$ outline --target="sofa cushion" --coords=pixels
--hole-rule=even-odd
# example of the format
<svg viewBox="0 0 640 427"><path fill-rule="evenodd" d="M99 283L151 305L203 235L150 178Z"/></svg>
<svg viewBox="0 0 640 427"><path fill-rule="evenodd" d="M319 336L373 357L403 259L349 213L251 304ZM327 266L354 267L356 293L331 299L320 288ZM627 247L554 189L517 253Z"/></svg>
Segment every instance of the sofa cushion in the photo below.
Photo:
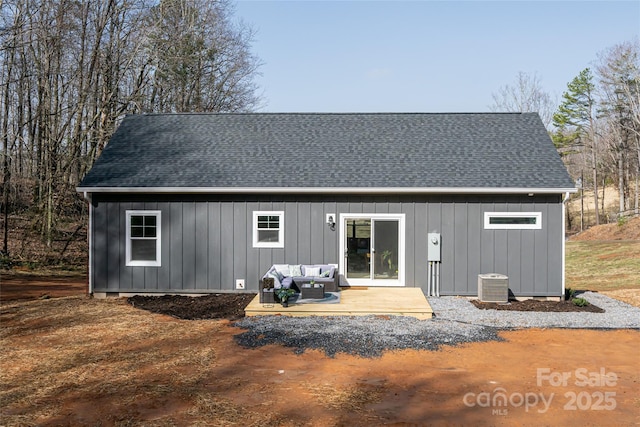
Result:
<svg viewBox="0 0 640 427"><path fill-rule="evenodd" d="M267 274L266 277L269 277L274 279L274 288L277 289L283 286L281 282L278 274L274 271L270 270Z"/></svg>
<svg viewBox="0 0 640 427"><path fill-rule="evenodd" d="M285 277L282 282L282 287L287 289L292 288L293 283L293 278L289 276L287 277Z"/></svg>
<svg viewBox="0 0 640 427"><path fill-rule="evenodd" d="M321 267L315 267L305 266L304 271L304 276L307 277L319 277L321 273L320 274Z"/></svg>
<svg viewBox="0 0 640 427"><path fill-rule="evenodd" d="M302 270L301 269L301 265L289 265L290 275L294 277L298 277L303 276Z"/></svg>

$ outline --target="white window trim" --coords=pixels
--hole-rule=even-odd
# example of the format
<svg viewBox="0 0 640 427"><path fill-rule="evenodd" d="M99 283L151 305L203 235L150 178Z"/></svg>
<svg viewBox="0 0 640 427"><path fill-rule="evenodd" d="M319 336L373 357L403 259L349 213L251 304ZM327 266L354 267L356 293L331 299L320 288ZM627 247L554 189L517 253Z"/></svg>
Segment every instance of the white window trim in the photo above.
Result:
<svg viewBox="0 0 640 427"><path fill-rule="evenodd" d="M369 278L359 279L352 278L347 281L345 273L341 274L341 282L350 286L380 286L389 287L393 286L400 287L406 286L405 280L406 268L406 253L405 249L406 241L406 215L401 213L381 214L355 213L341 213L339 217L340 222L339 235L339 249L341 254L345 254L347 246L345 227L345 221L349 219L358 219L363 218L375 220L378 219L399 220L399 238L398 271L399 275L397 280L378 280ZM339 258L339 271L346 272L346 259L344 255Z"/></svg>
<svg viewBox="0 0 640 427"><path fill-rule="evenodd" d="M284 248L284 211L253 211L253 248ZM258 216L266 216L279 216L279 227L278 242L258 242Z"/></svg>
<svg viewBox="0 0 640 427"><path fill-rule="evenodd" d="M542 212L484 212L484 229L510 229L514 230L535 229L542 229ZM515 218L532 217L536 218L536 224L491 224L489 219L493 217L500 217Z"/></svg>
<svg viewBox="0 0 640 427"><path fill-rule="evenodd" d="M126 210L126 266L133 266L156 267L161 267L161 211L157 210ZM156 216L156 237L154 238L156 241L156 261L137 261L131 259L131 216Z"/></svg>

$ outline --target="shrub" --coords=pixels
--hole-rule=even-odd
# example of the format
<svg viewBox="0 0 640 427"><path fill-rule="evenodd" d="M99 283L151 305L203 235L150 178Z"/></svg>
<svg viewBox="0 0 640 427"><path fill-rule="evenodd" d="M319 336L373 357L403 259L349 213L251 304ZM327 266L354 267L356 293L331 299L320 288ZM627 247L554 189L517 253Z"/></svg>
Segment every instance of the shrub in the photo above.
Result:
<svg viewBox="0 0 640 427"><path fill-rule="evenodd" d="M565 291L565 300L572 300L574 297L576 292L574 289L570 288L566 288Z"/></svg>
<svg viewBox="0 0 640 427"><path fill-rule="evenodd" d="M589 305L589 302L584 298L576 298L572 299L573 304L579 307L584 307Z"/></svg>
<svg viewBox="0 0 640 427"><path fill-rule="evenodd" d="M628 219L627 217L621 216L619 217L618 218L617 223L618 227L622 227L623 226L627 223Z"/></svg>
<svg viewBox="0 0 640 427"><path fill-rule="evenodd" d="M8 256L2 253L0 253L0 269L11 269L13 263L11 258Z"/></svg>

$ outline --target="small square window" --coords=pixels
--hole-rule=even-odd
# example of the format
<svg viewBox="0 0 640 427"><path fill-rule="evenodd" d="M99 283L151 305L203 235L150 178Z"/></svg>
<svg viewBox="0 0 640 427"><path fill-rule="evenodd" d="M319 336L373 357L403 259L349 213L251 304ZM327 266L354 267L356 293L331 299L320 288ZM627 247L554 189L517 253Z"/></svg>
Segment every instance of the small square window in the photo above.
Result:
<svg viewBox="0 0 640 427"><path fill-rule="evenodd" d="M284 211L255 211L253 214L253 246L257 248L280 248L284 247L284 229L283 225Z"/></svg>
<svg viewBox="0 0 640 427"><path fill-rule="evenodd" d="M160 266L161 243L160 234L161 211L126 211L126 225L127 229L126 244L126 266Z"/></svg>

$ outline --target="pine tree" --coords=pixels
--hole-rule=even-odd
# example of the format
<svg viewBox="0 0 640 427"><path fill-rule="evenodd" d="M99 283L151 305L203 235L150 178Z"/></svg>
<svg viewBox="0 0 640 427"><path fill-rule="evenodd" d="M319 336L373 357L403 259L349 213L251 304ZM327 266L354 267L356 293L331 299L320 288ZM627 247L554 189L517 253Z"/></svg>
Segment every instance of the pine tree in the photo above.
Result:
<svg viewBox="0 0 640 427"><path fill-rule="evenodd" d="M567 85L567 89L562 96L562 102L553 117L553 123L557 130L553 137L554 142L558 148L581 146L590 147L595 209L596 225L599 225L598 191L597 152L597 142L595 124L596 105L595 92L595 87L590 69L586 68Z"/></svg>

